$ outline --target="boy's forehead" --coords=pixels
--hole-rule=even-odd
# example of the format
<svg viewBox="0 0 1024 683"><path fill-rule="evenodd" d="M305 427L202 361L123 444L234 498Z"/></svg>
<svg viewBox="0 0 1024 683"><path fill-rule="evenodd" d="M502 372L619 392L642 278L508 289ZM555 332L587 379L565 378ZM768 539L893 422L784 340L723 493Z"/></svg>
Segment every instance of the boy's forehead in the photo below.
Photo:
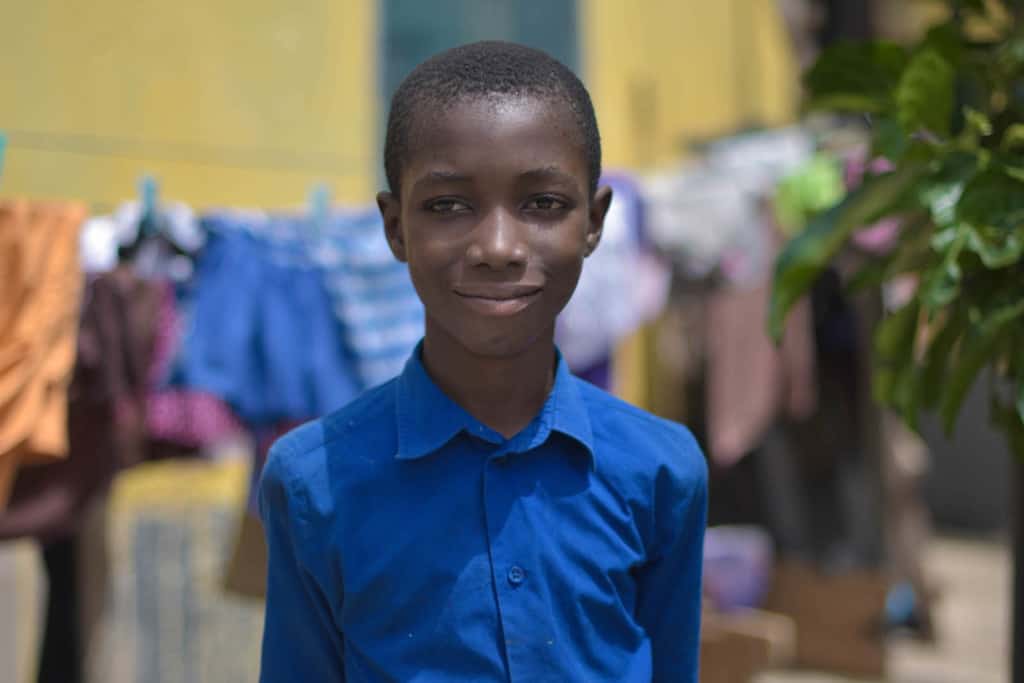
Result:
<svg viewBox="0 0 1024 683"><path fill-rule="evenodd" d="M478 140L480 130L490 133L483 142L506 146L509 140L498 133L514 130L534 129L557 133L559 147L570 153L583 155L583 132L570 106L559 97L528 94L487 94L463 98L448 103L422 104L413 113L406 165L415 157L425 153L430 156L454 144L473 136Z"/></svg>
<svg viewBox="0 0 1024 683"><path fill-rule="evenodd" d="M451 118L474 117L486 117L494 121L500 118L500 114L512 111L528 111L537 118L549 121L563 120L575 124L572 108L565 99L552 94L548 95L529 93L483 93L462 96L447 102L432 98L417 105L413 110L411 129L416 133L429 137L430 131L445 125L447 120Z"/></svg>

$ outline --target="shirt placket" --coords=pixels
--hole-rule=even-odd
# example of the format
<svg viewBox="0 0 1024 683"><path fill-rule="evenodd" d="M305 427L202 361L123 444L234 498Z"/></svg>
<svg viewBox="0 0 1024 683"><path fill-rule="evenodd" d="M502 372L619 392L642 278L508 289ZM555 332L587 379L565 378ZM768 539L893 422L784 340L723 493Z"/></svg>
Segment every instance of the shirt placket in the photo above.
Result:
<svg viewBox="0 0 1024 683"><path fill-rule="evenodd" d="M507 443L494 449L486 463L483 491L486 522L492 577L502 631L501 635L510 681L523 680L522 659L526 649L524 639L526 635L520 627L522 610L520 594L529 578L528 573L514 541L517 535L509 526L513 502L507 481L511 459Z"/></svg>

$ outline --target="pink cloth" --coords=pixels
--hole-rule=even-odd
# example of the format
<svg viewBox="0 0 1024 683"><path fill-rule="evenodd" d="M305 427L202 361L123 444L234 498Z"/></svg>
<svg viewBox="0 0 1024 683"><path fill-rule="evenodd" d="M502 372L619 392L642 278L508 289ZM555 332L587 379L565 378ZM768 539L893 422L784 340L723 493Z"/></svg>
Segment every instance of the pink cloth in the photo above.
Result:
<svg viewBox="0 0 1024 683"><path fill-rule="evenodd" d="M148 435L152 439L171 442L188 447L201 448L217 442L237 433L243 429L228 405L212 394L193 390L174 388L152 389L147 401L146 423ZM159 387L168 371L180 344L182 323L176 307L173 286L165 282L157 315L154 357L150 370L150 387Z"/></svg>
<svg viewBox="0 0 1024 683"><path fill-rule="evenodd" d="M777 347L767 334L766 325L771 293L771 274L752 288L721 287L710 294L707 310L707 375L706 390L709 456L716 465L726 467L733 465L759 445L766 432L782 414L793 419L804 419L813 413L817 405L813 334L810 303L806 297L796 304L787 318L782 343ZM778 238L772 225L766 221L764 229L771 233L771 243L777 248Z"/></svg>
<svg viewBox="0 0 1024 683"><path fill-rule="evenodd" d="M859 248L874 254L885 254L893 249L898 239L902 221L897 218L886 218L859 230L853 236L852 241ZM848 190L858 187L866 174L874 175L889 172L895 168L891 161L881 157L868 161L866 149L862 148L852 153L847 159L845 166L845 182Z"/></svg>

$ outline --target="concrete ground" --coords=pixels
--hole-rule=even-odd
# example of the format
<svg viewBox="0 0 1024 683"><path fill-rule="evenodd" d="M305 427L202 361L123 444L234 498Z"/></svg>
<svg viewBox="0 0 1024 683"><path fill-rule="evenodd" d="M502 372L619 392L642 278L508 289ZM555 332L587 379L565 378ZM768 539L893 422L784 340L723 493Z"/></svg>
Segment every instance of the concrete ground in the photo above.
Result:
<svg viewBox="0 0 1024 683"><path fill-rule="evenodd" d="M989 541L943 538L935 541L930 548L928 565L930 574L943 594L937 608L938 642L933 646L920 645L906 640L894 640L889 650L889 683L1006 683L1009 679L1010 615L1010 597L1011 577L1009 552L1005 544ZM779 672L764 673L756 679L756 683L848 683L851 679L812 672Z"/></svg>

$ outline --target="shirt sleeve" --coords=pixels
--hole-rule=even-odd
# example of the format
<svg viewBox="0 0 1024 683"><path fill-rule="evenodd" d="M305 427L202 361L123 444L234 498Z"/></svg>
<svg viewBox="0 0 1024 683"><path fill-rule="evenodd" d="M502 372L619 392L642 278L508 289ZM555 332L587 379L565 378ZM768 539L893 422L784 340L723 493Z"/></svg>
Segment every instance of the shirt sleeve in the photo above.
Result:
<svg viewBox="0 0 1024 683"><path fill-rule="evenodd" d="M259 506L268 548L267 589L260 679L261 683L278 683L296 681L344 683L343 640L332 615L330 602L316 579L302 563L301 552L307 537L301 499L288 477L287 463L279 443L272 449L261 477L259 492Z"/></svg>
<svg viewBox="0 0 1024 683"><path fill-rule="evenodd" d="M707 468L699 448L688 432L684 463L686 468L666 466L658 473L654 493L654 543L647 562L637 573L637 619L651 640L653 660L653 683L697 683L700 633L703 547L707 510Z"/></svg>

